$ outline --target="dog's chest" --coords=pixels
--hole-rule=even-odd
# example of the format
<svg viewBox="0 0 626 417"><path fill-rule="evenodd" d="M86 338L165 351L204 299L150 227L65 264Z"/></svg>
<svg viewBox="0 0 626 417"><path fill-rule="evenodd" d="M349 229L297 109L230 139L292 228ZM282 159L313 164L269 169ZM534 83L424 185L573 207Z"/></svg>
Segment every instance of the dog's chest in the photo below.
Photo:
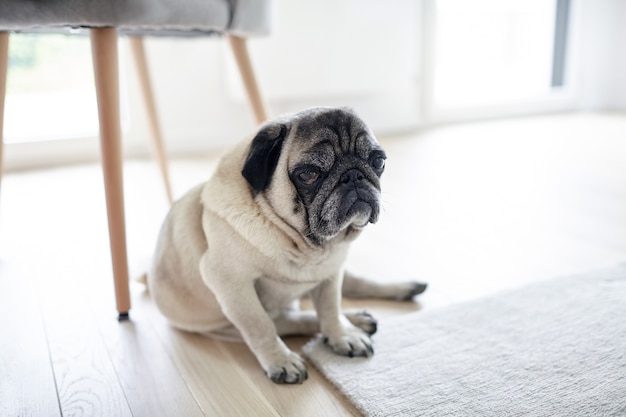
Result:
<svg viewBox="0 0 626 417"><path fill-rule="evenodd" d="M301 297L316 287L322 282L329 279L334 279L341 273L345 254L337 253L320 262L303 265L299 265L291 263L281 263L272 271L259 278L256 283L256 289L260 300L267 310L280 309L290 304L292 301Z"/></svg>
<svg viewBox="0 0 626 417"><path fill-rule="evenodd" d="M316 287L320 283L295 283L279 281L269 278L261 278L256 283L255 287L260 301L266 311L270 312L278 311L288 306L295 300L300 298Z"/></svg>

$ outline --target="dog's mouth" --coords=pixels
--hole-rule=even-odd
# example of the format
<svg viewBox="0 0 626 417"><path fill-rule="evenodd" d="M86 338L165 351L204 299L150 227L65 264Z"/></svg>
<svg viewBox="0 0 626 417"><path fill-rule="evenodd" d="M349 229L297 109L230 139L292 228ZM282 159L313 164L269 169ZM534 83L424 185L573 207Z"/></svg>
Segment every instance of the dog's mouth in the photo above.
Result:
<svg viewBox="0 0 626 417"><path fill-rule="evenodd" d="M335 194L335 198L328 199L317 222L311 231L316 235L323 240L331 239L342 231L348 228L360 230L370 223L374 223L378 220L379 212L379 200L375 192L366 188L356 187L340 195Z"/></svg>
<svg viewBox="0 0 626 417"><path fill-rule="evenodd" d="M378 199L372 191L361 187L357 187L345 193L342 198L337 213L337 219L338 223L351 224L358 227L362 227L369 223L375 223L378 218Z"/></svg>
<svg viewBox="0 0 626 417"><path fill-rule="evenodd" d="M374 215L374 211L370 203L361 200L357 200L349 209L345 216L346 222L344 223L348 223L354 227L358 228L362 228L371 222L371 223L375 223L377 219Z"/></svg>

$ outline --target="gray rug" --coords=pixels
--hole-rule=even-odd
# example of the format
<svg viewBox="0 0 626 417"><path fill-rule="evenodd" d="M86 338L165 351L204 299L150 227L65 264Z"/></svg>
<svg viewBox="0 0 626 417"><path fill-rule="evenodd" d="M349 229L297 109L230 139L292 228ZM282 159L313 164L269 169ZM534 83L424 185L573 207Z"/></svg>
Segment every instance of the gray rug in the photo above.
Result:
<svg viewBox="0 0 626 417"><path fill-rule="evenodd" d="M338 357L317 338L304 347L304 353L323 374L366 416L622 416L626 416L626 263L611 269L543 282L522 289L463 304L437 310L414 313L379 322L379 331L374 337L376 354L370 359Z"/></svg>

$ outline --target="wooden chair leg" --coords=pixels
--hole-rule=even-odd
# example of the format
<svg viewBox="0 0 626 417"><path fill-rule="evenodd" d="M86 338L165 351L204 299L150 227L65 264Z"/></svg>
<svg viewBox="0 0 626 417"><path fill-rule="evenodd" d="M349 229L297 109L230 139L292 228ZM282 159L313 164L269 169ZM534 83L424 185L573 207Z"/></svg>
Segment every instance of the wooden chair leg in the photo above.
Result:
<svg viewBox="0 0 626 417"><path fill-rule="evenodd" d="M168 165L167 155L165 149L157 111L149 74L143 39L142 37L129 37L131 49L133 54L138 75L141 89L150 127L153 153L156 159L160 169L168 200L171 204L173 200Z"/></svg>
<svg viewBox="0 0 626 417"><path fill-rule="evenodd" d="M100 137L108 219L112 262L115 288L116 302L120 320L127 319L130 308L130 298L124 212L123 184L120 119L117 32L115 28L95 28L90 31L100 126Z"/></svg>
<svg viewBox="0 0 626 417"><path fill-rule="evenodd" d="M6 92L6 84L8 65L8 52L9 32L0 32L0 182L2 178L3 161L4 133L3 135L4 108Z"/></svg>
<svg viewBox="0 0 626 417"><path fill-rule="evenodd" d="M246 41L244 38L230 35L229 38L230 45L239 69L256 121L260 124L268 120L268 113L266 105L261 96L249 56Z"/></svg>

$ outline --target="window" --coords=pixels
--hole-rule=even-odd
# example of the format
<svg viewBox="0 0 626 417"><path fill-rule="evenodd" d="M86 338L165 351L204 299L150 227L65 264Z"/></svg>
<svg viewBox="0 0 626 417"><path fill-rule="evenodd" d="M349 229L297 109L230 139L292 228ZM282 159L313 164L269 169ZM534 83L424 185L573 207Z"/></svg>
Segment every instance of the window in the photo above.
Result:
<svg viewBox="0 0 626 417"><path fill-rule="evenodd" d="M436 0L434 14L433 82L432 103L433 110L453 110L484 107L494 107L540 100L559 92L565 84L565 46L569 0Z"/></svg>
<svg viewBox="0 0 626 417"><path fill-rule="evenodd" d="M5 143L19 143L52 139L87 137L97 136L98 129L97 106L95 95L89 37L83 36L24 34L10 35L9 48L9 65L5 111Z"/></svg>

